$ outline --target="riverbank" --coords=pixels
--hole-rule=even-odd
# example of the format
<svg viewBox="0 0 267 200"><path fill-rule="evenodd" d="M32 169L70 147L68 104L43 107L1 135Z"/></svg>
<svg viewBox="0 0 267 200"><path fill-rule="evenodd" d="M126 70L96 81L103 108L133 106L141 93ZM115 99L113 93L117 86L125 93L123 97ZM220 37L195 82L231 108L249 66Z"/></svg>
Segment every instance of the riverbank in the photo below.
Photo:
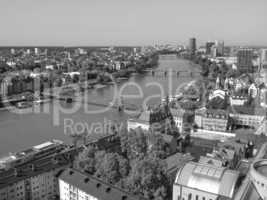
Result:
<svg viewBox="0 0 267 200"><path fill-rule="evenodd" d="M64 122L65 119L72 120L74 124L79 123L86 123L92 127L92 131L100 131L96 129L106 121L109 120L117 122L124 122L129 118L133 118L124 112L119 112L115 109L104 109L98 106L83 104L73 113L69 113L59 112L58 124L54 124L55 115L54 114L53 109L60 111L62 110L55 106L59 105L52 102L46 104L45 103L46 111L45 112L33 113L22 115L9 112L0 112L0 141L10 141L8 142L3 142L0 146L0 153L7 153L11 151L17 151L52 139L52 138L61 140L68 144L71 143L71 139L68 135L64 134L65 127ZM132 73L128 80L123 80L115 87L112 85L96 90L89 90L85 94L87 99L97 102L112 102L115 89L122 90L124 95L131 95L140 94L138 88L141 89L141 95L139 98L129 99L124 99L127 104L133 104L141 107L145 101L146 102L151 105L156 105L161 101L160 90L158 86L160 85L165 94L175 94L176 88L195 79L197 77L178 77L174 76L170 79L163 77L152 77L151 74L137 74ZM186 60L182 59L166 60L159 60L158 69L163 71L173 69L178 70L196 70ZM125 83L129 82L133 84L125 89ZM72 104L65 104L65 108L72 107ZM79 98L83 98L81 94ZM171 91L169 89L173 87ZM133 86L138 85L138 87Z"/></svg>

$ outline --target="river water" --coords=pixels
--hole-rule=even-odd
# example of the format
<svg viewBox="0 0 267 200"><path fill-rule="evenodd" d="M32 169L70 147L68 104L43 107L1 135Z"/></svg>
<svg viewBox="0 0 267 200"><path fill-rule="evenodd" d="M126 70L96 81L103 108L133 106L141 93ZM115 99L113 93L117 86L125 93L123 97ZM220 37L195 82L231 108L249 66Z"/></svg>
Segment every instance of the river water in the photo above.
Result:
<svg viewBox="0 0 267 200"><path fill-rule="evenodd" d="M84 104L78 105L77 110L69 113L62 113L59 107L63 107L67 112L74 105L66 105L63 102L61 106L54 102L45 104L41 107L40 112L36 113L19 114L8 111L0 111L0 156L11 152L15 152L23 150L51 139L58 139L67 143L71 143L71 138L65 133L74 130L83 131L82 129L94 131L101 131L100 125L109 120L119 122L126 121L128 117L132 117L132 113L128 114L119 112L115 109L110 108L103 111L103 107ZM112 85L99 89L92 89L85 93L81 98L87 98L91 101L108 103L112 101L115 91L123 96L126 95L133 95L124 98L122 100L128 104L136 104L140 108L145 100L150 105L159 103L162 97L168 94L176 94L178 89L183 85L191 81L197 76L180 75L178 78L175 72L171 73L170 70L192 71L196 73L199 69L188 61L177 58L173 55L167 56L160 56L159 63L154 76L150 72L140 75L134 75L127 80L124 80L116 86ZM166 78L164 74L165 71L169 71Z"/></svg>

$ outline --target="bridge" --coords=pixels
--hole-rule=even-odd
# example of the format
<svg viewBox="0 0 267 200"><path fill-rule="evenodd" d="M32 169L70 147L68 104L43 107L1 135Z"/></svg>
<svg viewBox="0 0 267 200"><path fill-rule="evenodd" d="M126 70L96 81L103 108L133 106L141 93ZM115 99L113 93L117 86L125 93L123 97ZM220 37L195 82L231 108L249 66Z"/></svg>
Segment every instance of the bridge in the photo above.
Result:
<svg viewBox="0 0 267 200"><path fill-rule="evenodd" d="M157 76L162 76L167 77L174 76L178 78L179 77L195 77L200 75L202 73L200 72L195 72L183 70L175 70L171 69L167 70L161 69L151 69L147 70L144 70L148 73L147 75L155 76L159 77Z"/></svg>
<svg viewBox="0 0 267 200"><path fill-rule="evenodd" d="M49 90L42 92L43 96L53 99L59 100L60 101L64 101L68 103L76 102L77 103L86 104L94 106L107 108L121 110L123 109L135 111L140 111L140 108L133 104L130 104L121 100L120 102L118 98L114 101L110 100L102 101L100 102L95 100L91 100L88 98L83 98L82 94L79 87L76 85L72 85L73 89L75 90L75 94L71 95L62 95L60 94L62 87L55 88L49 91Z"/></svg>

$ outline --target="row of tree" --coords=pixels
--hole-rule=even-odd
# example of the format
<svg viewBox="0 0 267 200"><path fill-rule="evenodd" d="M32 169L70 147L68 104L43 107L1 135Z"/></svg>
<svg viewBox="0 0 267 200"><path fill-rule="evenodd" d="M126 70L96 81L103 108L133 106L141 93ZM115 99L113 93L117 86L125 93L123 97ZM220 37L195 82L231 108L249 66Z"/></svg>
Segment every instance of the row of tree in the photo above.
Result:
<svg viewBox="0 0 267 200"><path fill-rule="evenodd" d="M75 162L75 167L89 174L97 177L108 183L112 184L136 195L141 195L149 199L166 199L170 194L169 187L170 189L170 182L166 172L166 164L163 159L166 157L166 144L161 134L151 133L146 133L140 129L120 133L121 147L121 152L112 153L112 152L99 151L91 146L83 150L79 155Z"/></svg>

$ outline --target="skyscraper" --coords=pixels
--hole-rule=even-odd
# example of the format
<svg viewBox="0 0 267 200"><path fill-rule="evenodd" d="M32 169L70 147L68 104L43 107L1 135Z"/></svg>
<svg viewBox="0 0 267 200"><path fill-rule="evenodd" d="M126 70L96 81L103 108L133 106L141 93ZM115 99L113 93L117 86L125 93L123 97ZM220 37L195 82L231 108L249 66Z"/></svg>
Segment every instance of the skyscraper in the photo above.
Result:
<svg viewBox="0 0 267 200"><path fill-rule="evenodd" d="M216 43L212 42L207 42L206 45L206 54L211 54L211 50L212 46Z"/></svg>
<svg viewBox="0 0 267 200"><path fill-rule="evenodd" d="M217 52L217 56L224 56L224 41L216 41Z"/></svg>
<svg viewBox="0 0 267 200"><path fill-rule="evenodd" d="M261 52L261 63L263 64L267 64L267 49L262 49Z"/></svg>
<svg viewBox="0 0 267 200"><path fill-rule="evenodd" d="M196 50L196 38L190 38L189 41L189 47L188 47L190 55L194 55Z"/></svg>
<svg viewBox="0 0 267 200"><path fill-rule="evenodd" d="M239 51L238 49L237 56L237 63L238 69L242 72L253 72L253 67L252 63L253 55L253 50L251 49L240 49Z"/></svg>

